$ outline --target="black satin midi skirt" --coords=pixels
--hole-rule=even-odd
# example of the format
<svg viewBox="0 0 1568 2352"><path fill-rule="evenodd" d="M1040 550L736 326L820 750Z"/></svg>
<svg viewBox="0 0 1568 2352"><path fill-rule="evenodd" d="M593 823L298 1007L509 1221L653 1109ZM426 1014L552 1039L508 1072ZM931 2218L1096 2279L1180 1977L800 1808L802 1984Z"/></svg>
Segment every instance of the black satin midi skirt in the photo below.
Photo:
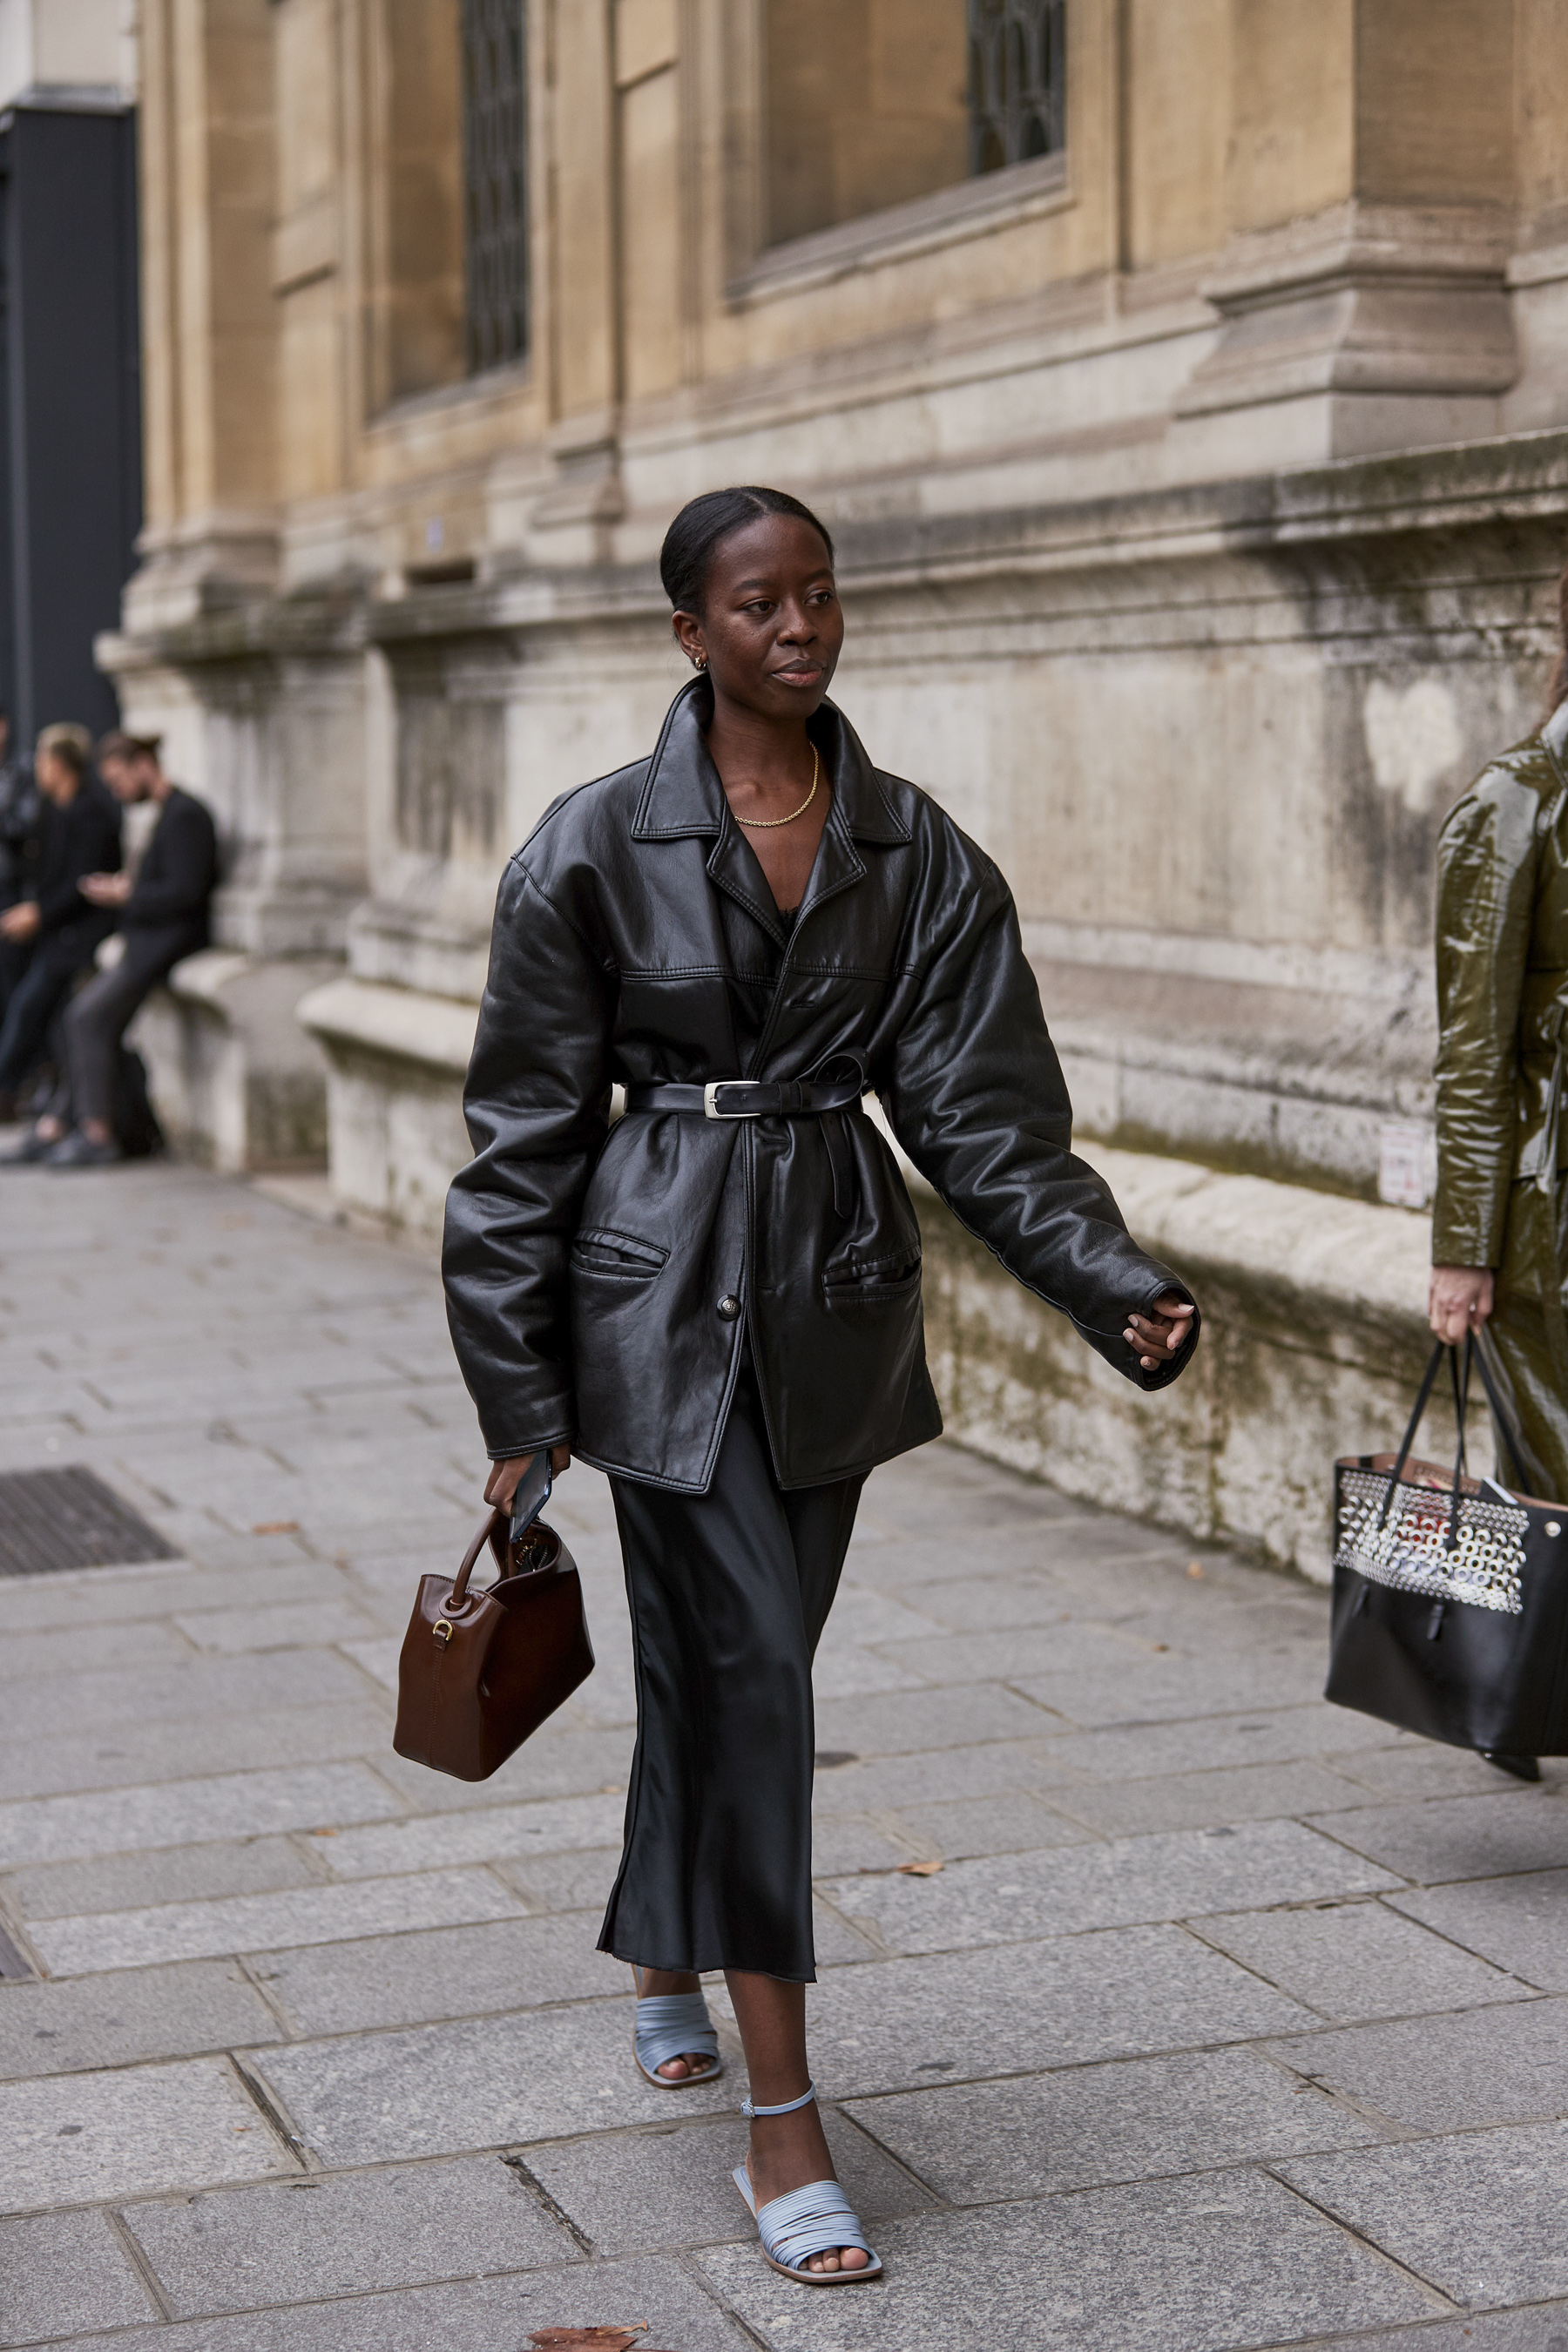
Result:
<svg viewBox="0 0 1568 2352"><path fill-rule="evenodd" d="M638 1482L612 1477L633 1628L638 1730L628 1794L624 1855L606 1913L598 1948L639 1966L683 1972L733 1968L796 1981L816 1981L810 1884L814 1723L810 1665L837 1590L864 1480L859 1477L784 1493L776 1483L758 1394L747 1363L733 1400L712 1485L705 1496L672 1493Z"/></svg>

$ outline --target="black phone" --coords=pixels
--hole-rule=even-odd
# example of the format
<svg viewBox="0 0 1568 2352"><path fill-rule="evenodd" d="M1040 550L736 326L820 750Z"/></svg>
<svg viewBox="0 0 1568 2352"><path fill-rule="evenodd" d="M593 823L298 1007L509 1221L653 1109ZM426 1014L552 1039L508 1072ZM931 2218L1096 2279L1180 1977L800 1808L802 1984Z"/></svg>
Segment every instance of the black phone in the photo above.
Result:
<svg viewBox="0 0 1568 2352"><path fill-rule="evenodd" d="M511 1503L510 1542L515 1545L524 1538L528 1530L549 1500L553 1486L549 1449L541 1449L534 1456L529 1469L518 1485Z"/></svg>

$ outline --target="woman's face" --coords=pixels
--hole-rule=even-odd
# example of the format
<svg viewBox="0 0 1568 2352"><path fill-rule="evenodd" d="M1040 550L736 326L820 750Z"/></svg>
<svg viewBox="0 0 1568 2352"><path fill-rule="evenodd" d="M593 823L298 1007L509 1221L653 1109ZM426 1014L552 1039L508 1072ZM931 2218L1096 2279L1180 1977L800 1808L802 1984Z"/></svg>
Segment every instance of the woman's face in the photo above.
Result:
<svg viewBox="0 0 1568 2352"><path fill-rule="evenodd" d="M844 625L827 551L817 530L795 516L767 514L729 535L719 543L710 559L702 611L674 615L675 633L688 656L705 656L716 695L766 718L810 716L827 691L842 646Z"/></svg>

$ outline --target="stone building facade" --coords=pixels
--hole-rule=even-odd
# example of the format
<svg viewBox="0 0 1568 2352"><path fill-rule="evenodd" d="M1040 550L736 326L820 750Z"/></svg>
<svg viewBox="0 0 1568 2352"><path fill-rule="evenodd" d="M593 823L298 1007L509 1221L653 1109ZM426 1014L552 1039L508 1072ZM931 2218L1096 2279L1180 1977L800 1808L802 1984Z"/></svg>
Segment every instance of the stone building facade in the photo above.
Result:
<svg viewBox="0 0 1568 2352"><path fill-rule="evenodd" d="M228 1165L328 1150L346 1205L427 1227L465 1144L458 1104L499 866L556 793L645 751L680 676L656 576L659 536L685 497L729 479L775 480L813 500L838 535L850 638L836 694L883 763L929 787L994 851L1013 880L1081 1124L1228 1305L1173 1431L1201 1466L1142 1440L1111 1398L1068 1409L1047 1318L1005 1303L931 1209L931 1324L963 1433L1098 1492L1306 1557L1317 1502L1279 1503L1280 1430L1326 1450L1399 1383L1417 1340L1418 1219L1373 1204L1381 1165L1417 1197L1431 1087L1431 860L1441 812L1489 750L1525 732L1541 707L1568 524L1568 0L142 0L145 530L120 632L100 647L131 721L160 729L232 836L218 948L183 971L152 1032L164 1101L196 1145Z"/></svg>

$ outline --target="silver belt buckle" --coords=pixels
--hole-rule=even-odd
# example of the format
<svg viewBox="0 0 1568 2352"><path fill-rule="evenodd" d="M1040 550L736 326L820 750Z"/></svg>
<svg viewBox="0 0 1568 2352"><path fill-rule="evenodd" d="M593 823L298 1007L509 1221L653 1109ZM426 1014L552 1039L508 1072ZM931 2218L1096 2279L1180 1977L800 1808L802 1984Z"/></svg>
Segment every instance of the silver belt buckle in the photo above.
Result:
<svg viewBox="0 0 1568 2352"><path fill-rule="evenodd" d="M712 1081L704 1085L704 1114L707 1118L716 1120L754 1118L762 1116L761 1112L744 1111L727 1112L721 1108L718 1101L719 1091L727 1087L746 1082L742 1081Z"/></svg>

